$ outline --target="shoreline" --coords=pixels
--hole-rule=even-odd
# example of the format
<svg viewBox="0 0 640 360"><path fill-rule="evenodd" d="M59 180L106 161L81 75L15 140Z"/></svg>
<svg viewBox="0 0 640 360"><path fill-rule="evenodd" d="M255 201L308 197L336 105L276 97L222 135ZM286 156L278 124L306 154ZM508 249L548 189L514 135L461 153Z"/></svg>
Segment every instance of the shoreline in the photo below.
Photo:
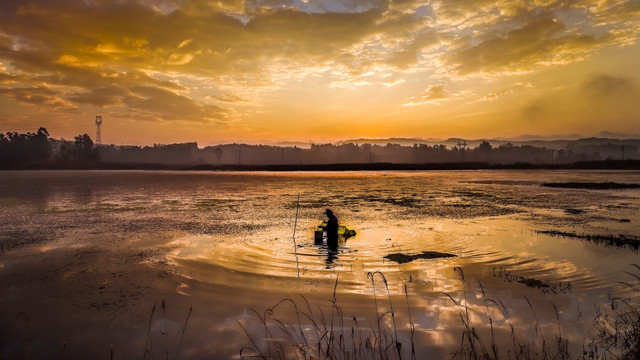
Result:
<svg viewBox="0 0 640 360"><path fill-rule="evenodd" d="M298 171L372 171L415 170L419 171L440 170L640 170L640 160L606 160L604 161L589 161L564 164L535 164L529 163L495 164L480 162L432 163L345 163L323 164L284 164L258 165L254 164L240 165L181 165L141 163L75 163L57 164L53 163L17 165L0 167L0 170L165 170L188 171L279 171L283 172Z"/></svg>

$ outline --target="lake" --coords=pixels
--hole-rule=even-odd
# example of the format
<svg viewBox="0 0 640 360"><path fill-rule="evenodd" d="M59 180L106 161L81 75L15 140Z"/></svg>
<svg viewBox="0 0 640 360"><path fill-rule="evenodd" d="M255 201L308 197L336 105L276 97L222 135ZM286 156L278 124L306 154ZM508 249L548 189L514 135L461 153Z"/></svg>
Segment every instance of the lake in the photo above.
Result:
<svg viewBox="0 0 640 360"><path fill-rule="evenodd" d="M367 351L366 340L370 333L402 343L401 354L410 359L412 342L418 358L450 358L461 346L465 318L473 324L485 345L491 342L490 316L497 344L512 346L512 325L519 341L540 347L544 338L553 339L559 334L568 341L571 357L581 356L583 341L593 329L597 306L608 304L609 295L637 298L621 281L634 280L627 272L639 274L631 264L639 263L637 249L609 244L606 237L640 237L640 189L594 190L543 187L544 182L599 182L640 183L639 171L612 171L484 170L480 171L299 172L56 171L0 171L0 358L146 358L239 358L243 347L260 349L265 356L295 352L295 336L307 336L315 342L325 326L343 337L343 346ZM314 242L314 231L324 219L324 209L331 208L343 224L358 234L340 243L337 254ZM418 255L425 251L445 252L453 257L396 262L384 257L393 254ZM270 326L267 333L259 317L266 317ZM256 355L248 348L243 355Z"/></svg>

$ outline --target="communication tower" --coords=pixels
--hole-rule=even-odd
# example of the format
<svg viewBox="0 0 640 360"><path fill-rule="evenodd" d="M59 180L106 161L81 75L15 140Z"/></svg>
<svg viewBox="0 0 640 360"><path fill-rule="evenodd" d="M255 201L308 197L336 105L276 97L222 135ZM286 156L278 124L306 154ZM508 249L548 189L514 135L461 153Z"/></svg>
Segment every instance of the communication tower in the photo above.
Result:
<svg viewBox="0 0 640 360"><path fill-rule="evenodd" d="M102 119L101 115L99 115L97 116L96 117L95 123L96 127L96 144L100 144L102 143L101 138L101 131Z"/></svg>
<svg viewBox="0 0 640 360"><path fill-rule="evenodd" d="M465 160L465 156L467 145L467 144L466 140L458 140L458 141L457 145L460 150L463 150L460 152L461 160L463 163Z"/></svg>

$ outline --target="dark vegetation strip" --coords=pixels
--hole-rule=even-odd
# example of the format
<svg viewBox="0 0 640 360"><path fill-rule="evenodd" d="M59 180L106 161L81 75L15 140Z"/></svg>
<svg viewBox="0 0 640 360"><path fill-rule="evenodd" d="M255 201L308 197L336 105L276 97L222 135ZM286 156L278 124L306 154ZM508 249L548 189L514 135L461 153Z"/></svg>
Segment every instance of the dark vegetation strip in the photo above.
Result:
<svg viewBox="0 0 640 360"><path fill-rule="evenodd" d="M588 234L581 234L569 232L565 232L556 230L538 230L537 233L544 234L552 236L556 236L579 239L599 244L621 248L628 248L637 253L640 248L640 237L624 234L610 235Z"/></svg>
<svg viewBox="0 0 640 360"><path fill-rule="evenodd" d="M547 187L560 188L587 189L601 190L616 189L631 189L640 188L640 184L626 183L604 182L594 183L596 182L552 182L550 183L543 183L543 186Z"/></svg>
<svg viewBox="0 0 640 360"><path fill-rule="evenodd" d="M403 264L406 263L411 262L418 259L429 259L444 258L455 257L456 255L446 253L442 253L433 251L424 251L420 254L415 254L411 255L400 253L393 253L383 257L399 264Z"/></svg>
<svg viewBox="0 0 640 360"><path fill-rule="evenodd" d="M525 285L526 287L539 289L544 293L551 293L555 294L571 292L572 286L570 282L552 282L548 280L542 281L538 279L521 276L510 271L501 266L493 268L493 276L502 279L508 283L517 283Z"/></svg>
<svg viewBox="0 0 640 360"><path fill-rule="evenodd" d="M538 164L526 163L504 164L492 164L484 162L417 163L349 163L315 164L258 165L201 165L183 164L177 165L149 163L126 163L81 161L64 163L51 163L47 162L19 164L0 164L0 170L29 170L33 169L46 170L147 170L206 171L375 171L398 170L592 170L605 170L609 169L620 170L640 170L640 160L632 160L616 161L608 160L604 161L578 162L567 164Z"/></svg>
<svg viewBox="0 0 640 360"><path fill-rule="evenodd" d="M555 157L554 150L530 145L516 146L505 144L495 148L486 140L474 148L464 149L455 146L416 144L409 146L388 143L385 147L378 144L356 144L352 143L311 145L311 148L286 147L267 145L230 144L201 148L194 142L175 144L157 144L152 147L103 145L96 145L88 134L75 136L73 141L53 138L43 126L34 133L8 132L0 135L0 169L147 169L151 168L197 170L309 170L402 170L491 169L640 169L640 160L630 160L624 156L625 147L631 145L612 139L584 139L588 142L595 141L587 150L581 140L566 142L567 151L561 149ZM623 152L619 161L617 151L611 152L612 142L617 142ZM593 150L593 146L603 151L603 155ZM636 158L635 149L630 156Z"/></svg>

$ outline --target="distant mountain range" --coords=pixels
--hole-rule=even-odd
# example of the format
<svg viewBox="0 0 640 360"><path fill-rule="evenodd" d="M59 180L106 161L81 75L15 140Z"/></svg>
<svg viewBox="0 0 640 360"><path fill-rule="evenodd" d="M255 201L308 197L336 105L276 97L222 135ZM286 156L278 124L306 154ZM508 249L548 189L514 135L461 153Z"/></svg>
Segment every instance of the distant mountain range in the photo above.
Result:
<svg viewBox="0 0 640 360"><path fill-rule="evenodd" d="M590 144L594 145L603 144L615 140L640 140L640 134L630 133L618 133L603 131L592 137L586 137L578 134L560 135L547 135L549 136L525 134L511 139L507 138L479 139L447 138L449 139L425 138L400 138L396 137L388 138L363 138L342 140L335 143L335 145L339 145L351 143L358 144L374 144L378 145L395 144L406 146L413 146L414 144L439 145L446 145L449 149L461 143L466 143L467 148L472 148L476 147L484 141L489 142L494 148L508 143L519 146L530 145L528 146L545 147L551 149L561 149L567 146L568 144L577 142L583 145ZM308 143L300 145L303 147L309 147Z"/></svg>

